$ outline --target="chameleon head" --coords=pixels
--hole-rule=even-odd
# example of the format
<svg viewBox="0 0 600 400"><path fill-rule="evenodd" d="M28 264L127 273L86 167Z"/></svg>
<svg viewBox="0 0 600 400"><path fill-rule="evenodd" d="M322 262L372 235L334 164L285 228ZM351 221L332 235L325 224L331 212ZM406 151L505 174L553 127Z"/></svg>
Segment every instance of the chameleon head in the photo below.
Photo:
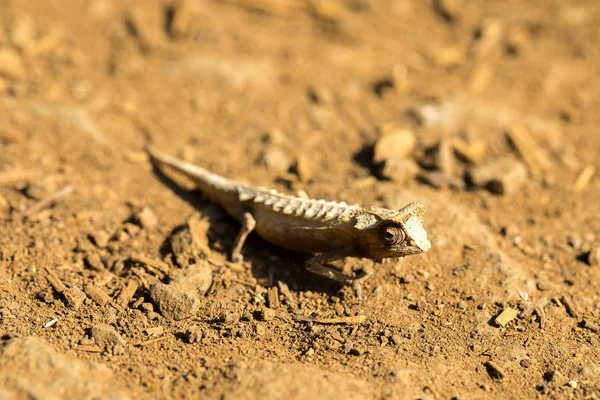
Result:
<svg viewBox="0 0 600 400"><path fill-rule="evenodd" d="M425 208L422 204L416 203L411 203L399 210L392 210L376 207L372 207L368 213L369 225L362 228L370 233L365 236L366 242L364 244L369 257L376 259L399 257L423 253L430 249L431 244L427 238L427 234L423 226Z"/></svg>

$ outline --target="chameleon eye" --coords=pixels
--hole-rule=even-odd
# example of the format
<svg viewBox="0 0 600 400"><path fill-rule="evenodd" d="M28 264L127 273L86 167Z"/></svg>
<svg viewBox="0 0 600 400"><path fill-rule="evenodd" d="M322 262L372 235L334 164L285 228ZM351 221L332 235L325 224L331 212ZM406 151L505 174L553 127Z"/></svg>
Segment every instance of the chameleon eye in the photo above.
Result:
<svg viewBox="0 0 600 400"><path fill-rule="evenodd" d="M387 244L392 245L398 244L404 241L405 237L403 230L399 226L390 224L382 227L381 234L383 239Z"/></svg>

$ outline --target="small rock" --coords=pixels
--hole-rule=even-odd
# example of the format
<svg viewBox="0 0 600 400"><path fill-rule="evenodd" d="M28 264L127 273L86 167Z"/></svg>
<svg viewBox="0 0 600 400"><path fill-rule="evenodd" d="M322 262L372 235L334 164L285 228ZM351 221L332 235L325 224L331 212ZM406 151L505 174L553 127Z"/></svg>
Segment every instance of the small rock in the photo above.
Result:
<svg viewBox="0 0 600 400"><path fill-rule="evenodd" d="M500 233L505 237L514 237L518 236L520 232L518 227L514 225L510 225L502 227Z"/></svg>
<svg viewBox="0 0 600 400"><path fill-rule="evenodd" d="M543 282L538 282L537 285L538 290L543 291L548 291L552 289L552 288L551 284L545 281L541 281Z"/></svg>
<svg viewBox="0 0 600 400"><path fill-rule="evenodd" d="M374 145L373 164L377 164L390 161L404 158L411 154L416 146L416 137L413 131L406 129L400 129L392 125L383 126L382 135Z"/></svg>
<svg viewBox="0 0 600 400"><path fill-rule="evenodd" d="M503 379L506 375L506 374L502 368L501 368L493 362L492 361L488 361L484 363L484 364L491 378L498 379Z"/></svg>
<svg viewBox="0 0 600 400"><path fill-rule="evenodd" d="M364 353L364 349L362 347L358 346L353 346L350 350L349 354L353 355L358 356L362 355Z"/></svg>
<svg viewBox="0 0 600 400"><path fill-rule="evenodd" d="M594 247L589 253L587 258L588 260L588 264L595 267L600 266L600 246L596 247Z"/></svg>
<svg viewBox="0 0 600 400"><path fill-rule="evenodd" d="M435 150L434 157L433 161L436 168L444 174L449 176L453 176L455 171L455 167L454 150L451 144L448 140L441 140L438 144Z"/></svg>
<svg viewBox="0 0 600 400"><path fill-rule="evenodd" d="M159 318L159 314L155 312L148 312L147 314L147 318L150 320L157 320Z"/></svg>
<svg viewBox="0 0 600 400"><path fill-rule="evenodd" d="M578 386L578 381L576 380L571 380L567 383L571 388L576 389Z"/></svg>
<svg viewBox="0 0 600 400"><path fill-rule="evenodd" d="M401 277L401 283L403 283L407 284L413 282L416 278L414 274L408 274Z"/></svg>
<svg viewBox="0 0 600 400"><path fill-rule="evenodd" d="M466 161L472 164L478 164L484 160L486 154L487 148L487 142L482 139L478 139L467 142L465 142L459 139L455 139L452 143L454 150L458 155L460 157Z"/></svg>
<svg viewBox="0 0 600 400"><path fill-rule="evenodd" d="M402 340L400 335L396 334L393 334L390 338L391 342L396 345L398 345L400 344Z"/></svg>
<svg viewBox="0 0 600 400"><path fill-rule="evenodd" d="M582 236L578 234L573 234L575 235L569 235L567 238L567 244L571 247L576 250L580 250L584 244L584 240Z"/></svg>
<svg viewBox="0 0 600 400"><path fill-rule="evenodd" d="M422 300L416 303L416 309L419 311L425 311L428 309L428 305L426 301Z"/></svg>
<svg viewBox="0 0 600 400"><path fill-rule="evenodd" d="M434 63L440 67L449 68L457 67L465 63L466 53L464 49L458 46L450 46L437 49L431 54L431 58Z"/></svg>
<svg viewBox="0 0 600 400"><path fill-rule="evenodd" d="M139 287L139 283L136 278L128 281L125 287L122 288L119 294L116 299L116 303L124 306L128 305L131 299Z"/></svg>
<svg viewBox="0 0 600 400"><path fill-rule="evenodd" d="M519 313L519 311L515 309L508 307L507 306L495 320L495 323L501 326L506 326L506 325L517 317Z"/></svg>
<svg viewBox="0 0 600 400"><path fill-rule="evenodd" d="M235 312L224 312L219 318L223 323L230 324L234 324L240 321L240 315Z"/></svg>
<svg viewBox="0 0 600 400"><path fill-rule="evenodd" d="M552 370L554 371L547 372L544 376L545 379L550 382L554 383L557 387L566 385L569 381L569 379L562 374L559 370Z"/></svg>
<svg viewBox="0 0 600 400"><path fill-rule="evenodd" d="M293 166L293 172L297 174L298 178L303 182L307 182L311 180L314 174L314 167L309 158L303 155L299 155L296 160L295 164Z"/></svg>
<svg viewBox="0 0 600 400"><path fill-rule="evenodd" d="M89 236L92 241L97 247L102 248L106 247L108 244L110 239L110 235L104 231L95 231L97 232L90 233Z"/></svg>
<svg viewBox="0 0 600 400"><path fill-rule="evenodd" d="M465 185L464 180L456 176L448 175L442 172L436 171L429 171L418 174L419 180L431 186L436 189L445 189L449 188L455 190L465 190Z"/></svg>
<svg viewBox="0 0 600 400"><path fill-rule="evenodd" d="M164 39L162 35L163 29L162 13L154 12L154 8L149 8L139 6L135 7L130 7L126 13L125 20L129 32L137 42L142 52L146 53L150 51L155 47L160 45Z"/></svg>
<svg viewBox="0 0 600 400"><path fill-rule="evenodd" d="M94 285L88 284L84 289L85 293L95 302L100 306L104 306L111 301L111 297L105 292L100 288Z"/></svg>
<svg viewBox="0 0 600 400"><path fill-rule="evenodd" d="M258 336L263 336L267 334L268 332L267 328L263 325L262 324L259 324L255 325L255 331Z"/></svg>
<svg viewBox="0 0 600 400"><path fill-rule="evenodd" d="M279 295L277 286L272 286L274 287L269 288L267 292L268 306L272 309L276 309L280 306Z"/></svg>
<svg viewBox="0 0 600 400"><path fill-rule="evenodd" d="M34 42L36 33L35 30L35 26L33 20L30 16L24 16L17 18L14 22L10 32L10 38L12 43L18 48L22 50L26 50L31 47Z"/></svg>
<svg viewBox="0 0 600 400"><path fill-rule="evenodd" d="M58 187L57 182L51 177L47 177L42 180L32 182L28 184L25 190L25 194L31 199L40 200L47 197L56 191Z"/></svg>
<svg viewBox="0 0 600 400"><path fill-rule="evenodd" d="M114 349L118 347L125 348L127 344L125 340L121 336L112 326L105 324L97 324L91 328L91 338L95 340L96 344L105 348L110 349Z"/></svg>
<svg viewBox="0 0 600 400"><path fill-rule="evenodd" d="M85 258L85 263L87 267L97 271L103 271L104 269L104 265L101 258L99 254L95 253L88 253Z"/></svg>
<svg viewBox="0 0 600 400"><path fill-rule="evenodd" d="M149 293L153 301L157 306L160 313L163 317L173 320L182 320L196 315L200 307L200 302L195 295L181 290L173 286L160 283L157 283L150 286Z"/></svg>
<svg viewBox="0 0 600 400"><path fill-rule="evenodd" d="M268 169L272 171L281 173L284 172L288 172L292 163L291 159L285 151L281 147L275 146L270 146L264 150L260 156L258 161L259 165L263 165Z"/></svg>
<svg viewBox="0 0 600 400"><path fill-rule="evenodd" d="M584 319L582 322L581 326L595 333L596 333L600 332L600 327L596 324L595 324L588 319Z"/></svg>
<svg viewBox="0 0 600 400"><path fill-rule="evenodd" d="M11 209L11 206L9 202L5 197L0 194L0 215L4 215L9 213Z"/></svg>
<svg viewBox="0 0 600 400"><path fill-rule="evenodd" d="M463 5L463 0L434 0L433 4L435 11L447 21L452 21L456 19L459 14L461 9Z"/></svg>
<svg viewBox="0 0 600 400"><path fill-rule="evenodd" d="M177 263L180 267L184 268L197 261L208 258L211 254L211 250L208 244L208 235L209 223L207 219L203 218L199 218L198 214L193 214L188 220L185 226L180 229L173 234L170 239L170 243Z"/></svg>
<svg viewBox="0 0 600 400"><path fill-rule="evenodd" d="M187 342L191 344L200 342L201 341L203 337L203 333L202 329L198 326L192 326L187 330L185 335Z"/></svg>
<svg viewBox="0 0 600 400"><path fill-rule="evenodd" d="M189 34L190 29L190 25L191 18L193 14L194 6L195 2L191 0L178 0L173 3L173 16L171 24L169 28L170 35L175 38L180 38L184 37Z"/></svg>
<svg viewBox="0 0 600 400"><path fill-rule="evenodd" d="M25 77L25 72L24 67L22 61L18 52L12 49L8 48L0 48L0 75L10 79L21 79Z"/></svg>
<svg viewBox="0 0 600 400"><path fill-rule="evenodd" d="M210 262L203 260L201 260L194 264L190 265L185 269L176 269L171 275L171 279L170 286L171 285L189 293L194 293L199 296L204 295L208 290L212 284L212 272Z"/></svg>
<svg viewBox="0 0 600 400"><path fill-rule="evenodd" d="M128 153L127 153L126 157L127 161L128 161L135 164L143 164L148 162L149 158L148 154L144 151L133 151Z"/></svg>
<svg viewBox="0 0 600 400"><path fill-rule="evenodd" d="M154 312L154 308L153 304L148 302L145 302L141 304L140 307L143 311L147 313Z"/></svg>
<svg viewBox="0 0 600 400"><path fill-rule="evenodd" d="M528 359L523 359L520 361L520 365L524 368L529 368L531 364L531 361Z"/></svg>
<svg viewBox="0 0 600 400"><path fill-rule="evenodd" d="M273 320L276 316L276 312L273 310L269 308L264 308L260 310L259 310L258 314L257 319L263 321L269 321Z"/></svg>
<svg viewBox="0 0 600 400"><path fill-rule="evenodd" d="M402 183L407 182L415 178L419 170L418 166L415 162L411 160L395 159L390 159L383 163L381 170L379 174L382 178L389 179L397 183Z"/></svg>
<svg viewBox="0 0 600 400"><path fill-rule="evenodd" d="M470 176L472 183L476 186L486 189L492 193L501 195L513 192L521 186L525 181L527 177L527 169L523 163L512 157L505 157L473 168L470 172Z"/></svg>
<svg viewBox="0 0 600 400"><path fill-rule="evenodd" d="M145 207L138 212L134 214L132 219L134 223L135 223L144 229L152 229L157 225L158 221L157 217L151 209L147 207Z"/></svg>
<svg viewBox="0 0 600 400"><path fill-rule="evenodd" d="M65 289L62 293L66 301L67 305L77 311L81 306L87 297L85 293L77 288L73 287Z"/></svg>

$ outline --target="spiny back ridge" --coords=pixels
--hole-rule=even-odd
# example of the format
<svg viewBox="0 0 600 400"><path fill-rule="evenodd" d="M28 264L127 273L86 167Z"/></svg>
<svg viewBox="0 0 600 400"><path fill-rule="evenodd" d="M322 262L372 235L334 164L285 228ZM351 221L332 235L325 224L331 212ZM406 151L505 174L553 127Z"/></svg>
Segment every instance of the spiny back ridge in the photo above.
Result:
<svg viewBox="0 0 600 400"><path fill-rule="evenodd" d="M263 188L259 188L239 187L238 192L240 201L258 203L268 207L274 211L305 218L326 221L339 219L343 217L348 216L360 208L358 205L348 205L344 202L337 202L302 198L281 193Z"/></svg>

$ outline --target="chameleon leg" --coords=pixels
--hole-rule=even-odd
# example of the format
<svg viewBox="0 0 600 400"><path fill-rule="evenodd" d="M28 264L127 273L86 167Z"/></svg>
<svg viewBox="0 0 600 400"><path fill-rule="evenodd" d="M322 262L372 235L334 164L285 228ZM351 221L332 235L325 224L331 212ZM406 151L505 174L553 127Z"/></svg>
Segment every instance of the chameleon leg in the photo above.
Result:
<svg viewBox="0 0 600 400"><path fill-rule="evenodd" d="M367 273L363 273L355 277L345 274L332 267L324 265L329 262L344 258L347 252L340 250L321 254L308 259L306 269L310 272L325 277L344 284L351 284L358 298L362 299L362 282L368 278L371 274Z"/></svg>
<svg viewBox="0 0 600 400"><path fill-rule="evenodd" d="M245 212L242 216L242 226L234 242L234 245L231 254L231 262L238 263L243 261L243 257L241 253L242 248L248 235L254 230L256 223L254 218L251 213Z"/></svg>

